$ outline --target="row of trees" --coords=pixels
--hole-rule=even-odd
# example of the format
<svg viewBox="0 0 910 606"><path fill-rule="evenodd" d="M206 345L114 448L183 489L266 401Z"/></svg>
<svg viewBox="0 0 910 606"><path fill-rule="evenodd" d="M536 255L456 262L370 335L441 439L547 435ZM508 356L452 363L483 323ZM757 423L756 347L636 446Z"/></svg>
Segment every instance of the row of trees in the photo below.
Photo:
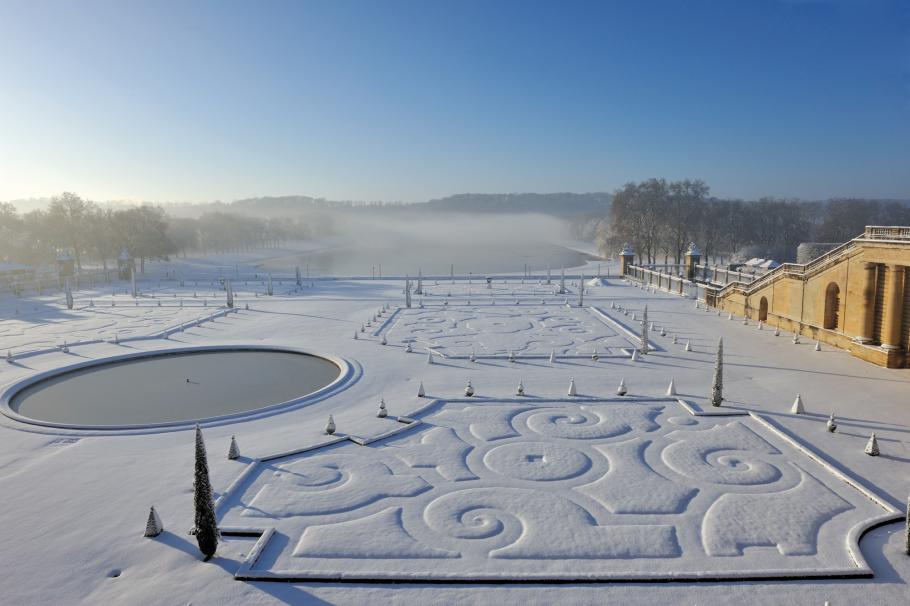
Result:
<svg viewBox="0 0 910 606"><path fill-rule="evenodd" d="M180 218L168 216L160 206L146 205L118 209L102 207L73 193L66 192L54 198L46 209L19 215L13 205L0 202L0 261L10 261L36 266L52 262L60 249L71 251L80 270L87 264L97 264L106 270L124 248L139 261L139 269L143 272L146 259L163 259L190 251L213 252L239 251L278 245L285 240L308 238L306 226L296 219L261 219L224 212L209 212L197 218Z"/></svg>
<svg viewBox="0 0 910 606"><path fill-rule="evenodd" d="M910 206L902 202L858 199L841 199L819 202L765 198L755 201L721 199L709 196L709 187L701 180L667 181L663 179L650 179L639 183L629 183L615 193L609 216L590 219L580 231L595 240L603 255L615 254L625 242L632 244L639 259L645 263L671 262L680 264L690 241L697 243L705 258L758 256L783 261L792 261L801 242L844 242L860 234L866 225L910 225Z"/></svg>

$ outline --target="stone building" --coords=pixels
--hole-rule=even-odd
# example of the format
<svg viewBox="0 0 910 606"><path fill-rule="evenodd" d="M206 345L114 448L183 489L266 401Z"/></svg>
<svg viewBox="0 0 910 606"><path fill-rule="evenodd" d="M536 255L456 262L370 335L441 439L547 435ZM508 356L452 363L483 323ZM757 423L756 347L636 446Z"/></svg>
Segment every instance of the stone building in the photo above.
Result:
<svg viewBox="0 0 910 606"><path fill-rule="evenodd" d="M784 264L749 284L734 282L720 288L707 290L706 300L709 304L758 321L848 350L857 357L890 368L910 367L910 227L872 227L866 228L862 235L804 264Z"/></svg>

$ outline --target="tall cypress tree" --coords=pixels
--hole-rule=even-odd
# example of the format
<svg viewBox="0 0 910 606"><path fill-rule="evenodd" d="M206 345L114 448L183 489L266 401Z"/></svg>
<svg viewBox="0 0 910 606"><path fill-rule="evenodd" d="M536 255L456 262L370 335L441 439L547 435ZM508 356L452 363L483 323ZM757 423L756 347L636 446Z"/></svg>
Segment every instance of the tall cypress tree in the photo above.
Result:
<svg viewBox="0 0 910 606"><path fill-rule="evenodd" d="M723 392L723 342L721 337L718 342L717 355L714 370L711 392L711 402L712 406L718 407L722 405L723 399L722 390Z"/></svg>
<svg viewBox="0 0 910 606"><path fill-rule="evenodd" d="M647 354L649 351L649 336L648 332L649 328L648 323L648 309L646 304L643 313L641 333L640 337L641 345L640 350L642 354Z"/></svg>
<svg viewBox="0 0 910 606"><path fill-rule="evenodd" d="M207 462L206 450L200 427L197 424L195 436L195 466L194 489L195 524L194 530L198 545L204 557L204 561L208 561L215 553L219 537Z"/></svg>

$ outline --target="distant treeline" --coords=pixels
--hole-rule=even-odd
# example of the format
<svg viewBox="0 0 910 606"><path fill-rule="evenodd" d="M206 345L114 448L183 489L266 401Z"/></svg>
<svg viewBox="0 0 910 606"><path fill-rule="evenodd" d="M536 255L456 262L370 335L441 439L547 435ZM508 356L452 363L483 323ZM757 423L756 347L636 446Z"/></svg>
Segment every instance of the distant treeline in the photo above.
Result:
<svg viewBox="0 0 910 606"><path fill-rule="evenodd" d="M207 212L196 218L171 217L159 206L145 205L118 209L104 208L73 193L66 192L52 199L46 210L36 210L20 215L12 204L0 203L0 260L36 266L54 261L59 250L66 250L73 254L77 267L96 262L106 269L125 249L138 260L141 272L147 259L163 259L190 251L211 252L232 252L279 245L283 241L305 239L311 236L311 229L298 217L279 217L264 219L221 211Z"/></svg>
<svg viewBox="0 0 910 606"><path fill-rule="evenodd" d="M651 179L636 183L630 183L614 193L609 213L588 215L572 221L575 237L595 241L604 256L616 255L625 242L632 245L639 260L644 263L681 262L689 243L695 242L706 259L760 257L789 262L795 258L797 246L803 242L844 242L862 233L866 225L910 225L910 205L904 201L876 200L847 198L813 202L767 198L751 201L710 197L708 186L701 180L667 181L663 179Z"/></svg>
<svg viewBox="0 0 910 606"><path fill-rule="evenodd" d="M336 201L303 196L258 197L238 200L230 204L219 202L197 205L178 205L168 208L176 214L198 213L201 209L210 210L228 210L232 212L262 216L305 214L316 221L332 213L375 211L385 213L405 212L410 213L419 212L522 213L538 213L567 218L586 213L607 213L612 194L601 192L591 193L565 193L459 194L417 203Z"/></svg>

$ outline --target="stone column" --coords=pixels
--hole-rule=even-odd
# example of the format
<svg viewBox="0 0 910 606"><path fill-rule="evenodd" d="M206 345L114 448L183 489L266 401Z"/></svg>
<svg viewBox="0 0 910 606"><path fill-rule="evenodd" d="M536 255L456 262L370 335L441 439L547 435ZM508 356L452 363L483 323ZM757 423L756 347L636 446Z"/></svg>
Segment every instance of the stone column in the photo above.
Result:
<svg viewBox="0 0 910 606"><path fill-rule="evenodd" d="M874 319L877 263L864 263L862 277L861 305L859 334L855 340L860 343L870 343L874 340L873 335L874 329L873 325Z"/></svg>
<svg viewBox="0 0 910 606"><path fill-rule="evenodd" d="M902 318L902 311L904 283L904 271L902 266L891 264L887 265L882 331L882 347L888 349L898 349L900 345L900 333Z"/></svg>
<svg viewBox="0 0 910 606"><path fill-rule="evenodd" d="M620 272L623 276L627 274L629 268L634 264L634 252L630 244L625 243L620 254L620 264L621 262Z"/></svg>
<svg viewBox="0 0 910 606"><path fill-rule="evenodd" d="M690 281L695 281L696 273L697 264L699 263L701 255L700 251L694 242L691 242L685 255L686 278Z"/></svg>

